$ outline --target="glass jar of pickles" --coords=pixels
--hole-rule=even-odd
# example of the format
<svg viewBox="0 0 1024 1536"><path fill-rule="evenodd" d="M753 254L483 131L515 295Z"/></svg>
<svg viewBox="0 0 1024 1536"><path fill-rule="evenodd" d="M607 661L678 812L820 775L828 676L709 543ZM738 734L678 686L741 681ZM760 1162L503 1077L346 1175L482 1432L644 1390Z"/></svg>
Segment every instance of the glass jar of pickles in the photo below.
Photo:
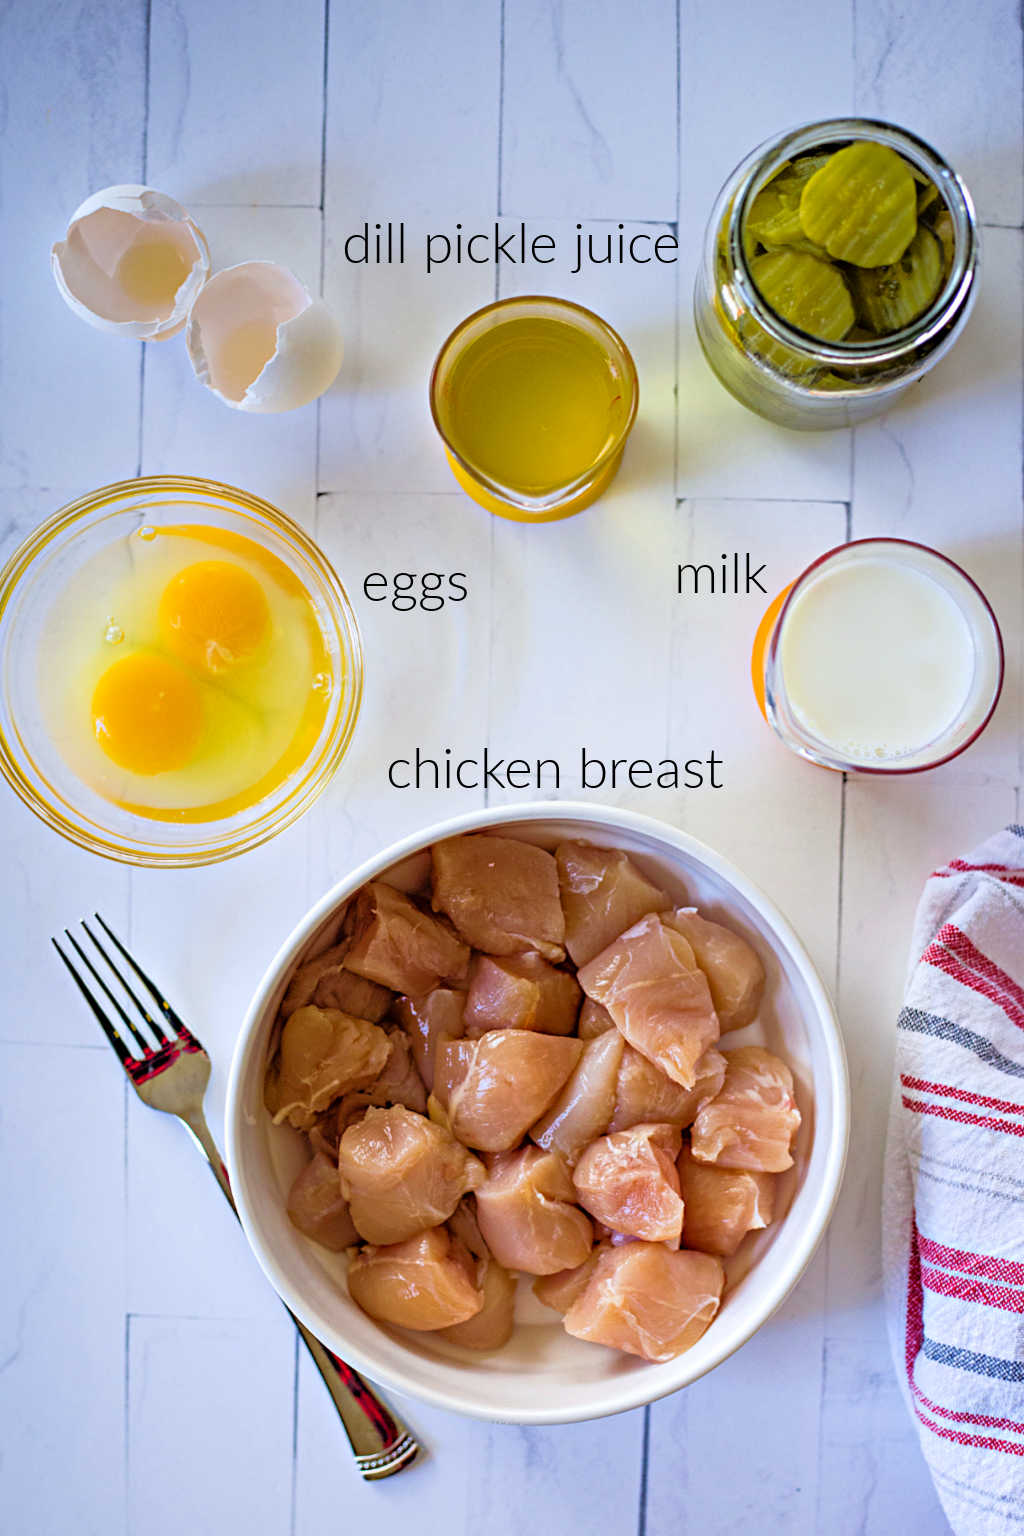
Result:
<svg viewBox="0 0 1024 1536"><path fill-rule="evenodd" d="M962 180L929 145L907 131L884 122L853 118L822 121L775 137L752 152L729 177L712 210L694 294L696 329L706 357L723 384L744 404L770 420L791 428L818 429L849 425L881 412L946 353L964 326L976 294L978 231L972 200Z"/></svg>

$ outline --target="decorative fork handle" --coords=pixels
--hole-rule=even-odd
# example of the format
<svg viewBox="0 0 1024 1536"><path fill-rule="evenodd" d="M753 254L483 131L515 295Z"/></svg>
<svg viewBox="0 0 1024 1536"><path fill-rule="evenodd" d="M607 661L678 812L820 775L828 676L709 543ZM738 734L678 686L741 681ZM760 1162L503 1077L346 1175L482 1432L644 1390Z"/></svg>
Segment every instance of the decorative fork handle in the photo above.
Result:
<svg viewBox="0 0 1024 1536"><path fill-rule="evenodd" d="M396 1473L412 1462L420 1448L402 1421L389 1410L360 1375L323 1345L290 1310L286 1308L321 1375L338 1411L360 1472L365 1480L378 1480ZM191 1116L179 1116L204 1156L233 1212L238 1216L226 1168L200 1109Z"/></svg>

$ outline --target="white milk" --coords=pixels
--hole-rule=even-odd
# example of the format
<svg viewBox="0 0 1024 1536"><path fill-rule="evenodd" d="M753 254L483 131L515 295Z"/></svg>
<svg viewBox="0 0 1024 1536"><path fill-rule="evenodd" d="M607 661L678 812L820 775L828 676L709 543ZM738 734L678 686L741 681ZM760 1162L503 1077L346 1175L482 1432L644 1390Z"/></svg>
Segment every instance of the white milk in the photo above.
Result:
<svg viewBox="0 0 1024 1536"><path fill-rule="evenodd" d="M826 569L797 595L783 622L778 655L783 685L793 715L802 728L841 755L860 761L890 760L915 753L944 734L962 710L971 690L975 663L972 632L958 604L937 581L903 563L873 556Z"/></svg>

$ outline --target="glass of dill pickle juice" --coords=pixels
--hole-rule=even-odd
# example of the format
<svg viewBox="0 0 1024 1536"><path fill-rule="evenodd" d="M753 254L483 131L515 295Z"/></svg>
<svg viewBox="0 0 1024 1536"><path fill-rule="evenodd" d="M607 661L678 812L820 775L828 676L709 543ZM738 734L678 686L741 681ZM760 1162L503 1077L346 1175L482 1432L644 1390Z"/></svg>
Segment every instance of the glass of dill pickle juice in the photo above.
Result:
<svg viewBox="0 0 1024 1536"><path fill-rule="evenodd" d="M638 388L635 364L623 340L599 316L581 306L553 297L525 296L498 301L470 315L446 339L436 359L430 383L430 408L455 478L471 498L498 515L528 523L569 517L597 499L614 477L637 412Z"/></svg>
<svg viewBox="0 0 1024 1536"><path fill-rule="evenodd" d="M975 297L978 260L978 228L971 198L961 179L929 145L904 129L879 121L853 118L823 121L777 136L757 148L739 165L722 188L710 218L693 298L697 333L711 367L736 399L768 419L790 428L817 429L850 425L880 412L939 361L962 331Z"/></svg>

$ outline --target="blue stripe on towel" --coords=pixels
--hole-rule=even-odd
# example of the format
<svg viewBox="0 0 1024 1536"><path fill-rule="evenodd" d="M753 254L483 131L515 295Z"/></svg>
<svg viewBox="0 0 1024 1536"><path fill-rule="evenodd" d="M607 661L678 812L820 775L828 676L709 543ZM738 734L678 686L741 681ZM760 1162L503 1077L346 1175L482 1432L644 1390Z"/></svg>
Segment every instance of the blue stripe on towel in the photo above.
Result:
<svg viewBox="0 0 1024 1536"><path fill-rule="evenodd" d="M972 1031L919 1009L905 1007L900 1012L896 1027L901 1030L932 1035L946 1040L970 1051L995 1069L1008 1075L1024 1079L1024 1065L1005 1056L986 1038Z"/></svg>
<svg viewBox="0 0 1024 1536"><path fill-rule="evenodd" d="M926 1337L923 1341L921 1351L926 1358L945 1365L1010 1382L1024 1382L1024 1361L1007 1359L967 1350L953 1345L941 1343Z"/></svg>

